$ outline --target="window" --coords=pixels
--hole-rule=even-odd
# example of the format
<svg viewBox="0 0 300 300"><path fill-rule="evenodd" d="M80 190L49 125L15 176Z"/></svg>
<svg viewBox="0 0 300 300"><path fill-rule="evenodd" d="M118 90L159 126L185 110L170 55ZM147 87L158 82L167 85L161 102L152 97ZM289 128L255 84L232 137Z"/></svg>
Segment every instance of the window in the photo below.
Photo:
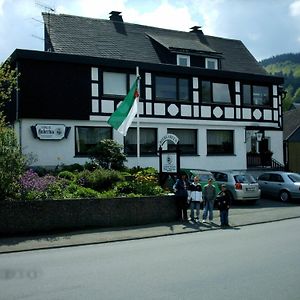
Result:
<svg viewBox="0 0 300 300"><path fill-rule="evenodd" d="M171 77L167 77L157 76L156 79L156 97L157 99L168 100L185 100L185 101L189 100L189 79Z"/></svg>
<svg viewBox="0 0 300 300"><path fill-rule="evenodd" d="M190 56L184 55L177 55L177 65L182 66L188 66L189 68L190 64Z"/></svg>
<svg viewBox="0 0 300 300"><path fill-rule="evenodd" d="M109 127L76 127L75 130L75 151L76 155L83 155L87 156L88 154L88 150L89 150L95 146L99 142L103 139L111 139L112 137L112 129Z"/></svg>
<svg viewBox="0 0 300 300"><path fill-rule="evenodd" d="M269 181L276 182L284 182L284 181L281 175L277 174L271 174L270 177Z"/></svg>
<svg viewBox="0 0 300 300"><path fill-rule="evenodd" d="M257 86L253 85L253 86L245 84L242 89L243 95L243 104L246 105L250 105L257 106L257 105L261 106L265 106L270 105L269 88L266 86Z"/></svg>
<svg viewBox="0 0 300 300"><path fill-rule="evenodd" d="M229 86L228 84L220 83L213 83L213 102L216 103L231 103L231 99L230 95Z"/></svg>
<svg viewBox="0 0 300 300"><path fill-rule="evenodd" d="M249 85L243 85L243 104L246 105L251 105L251 86Z"/></svg>
<svg viewBox="0 0 300 300"><path fill-rule="evenodd" d="M205 103L212 103L210 102L219 103L231 103L231 97L230 93L229 84L227 83L214 83L216 82L211 83L210 81L202 81L202 102Z"/></svg>
<svg viewBox="0 0 300 300"><path fill-rule="evenodd" d="M178 99L181 100L189 100L189 94L188 79L178 79L178 86L179 94Z"/></svg>
<svg viewBox="0 0 300 300"><path fill-rule="evenodd" d="M269 91L268 87L262 86L253 86L253 105L268 105L269 103Z"/></svg>
<svg viewBox="0 0 300 300"><path fill-rule="evenodd" d="M208 81L202 81L202 102L206 103L210 103L211 101L211 83Z"/></svg>
<svg viewBox="0 0 300 300"><path fill-rule="evenodd" d="M157 153L157 129L151 128L140 128L140 154L143 155L153 155ZM124 142L124 152L129 155L137 155L137 129L135 128L129 128L126 136Z"/></svg>
<svg viewBox="0 0 300 300"><path fill-rule="evenodd" d="M175 135L179 138L180 148L182 154L197 154L197 130L193 129L168 129L168 133L170 133ZM168 142L168 150L174 151L176 150L176 146L173 142Z"/></svg>
<svg viewBox="0 0 300 300"><path fill-rule="evenodd" d="M228 130L207 130L207 154L209 155L230 154L234 154L233 132L234 131Z"/></svg>
<svg viewBox="0 0 300 300"><path fill-rule="evenodd" d="M103 93L106 95L119 95L123 96L127 94L135 79L136 79L136 75L132 74L129 75L124 73L103 72Z"/></svg>
<svg viewBox="0 0 300 300"><path fill-rule="evenodd" d="M213 58L206 58L205 61L205 68L210 69L216 69L214 70L218 69L218 60Z"/></svg>

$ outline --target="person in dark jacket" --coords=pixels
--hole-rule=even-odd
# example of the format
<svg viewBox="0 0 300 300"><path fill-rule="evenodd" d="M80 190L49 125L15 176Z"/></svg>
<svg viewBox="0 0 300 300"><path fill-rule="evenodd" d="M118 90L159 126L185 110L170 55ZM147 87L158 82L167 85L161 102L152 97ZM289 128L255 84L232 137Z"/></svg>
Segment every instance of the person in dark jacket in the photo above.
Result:
<svg viewBox="0 0 300 300"><path fill-rule="evenodd" d="M175 193L175 197L177 209L177 214L179 222L180 221L187 221L187 208L188 192L189 184L187 180L187 177L185 173L180 173L173 187Z"/></svg>
<svg viewBox="0 0 300 300"><path fill-rule="evenodd" d="M218 208L220 213L220 219L221 227L224 227L229 226L228 216L231 203L231 199L230 192L227 190L226 185L227 184L222 184L221 189L221 190L218 194L216 199Z"/></svg>

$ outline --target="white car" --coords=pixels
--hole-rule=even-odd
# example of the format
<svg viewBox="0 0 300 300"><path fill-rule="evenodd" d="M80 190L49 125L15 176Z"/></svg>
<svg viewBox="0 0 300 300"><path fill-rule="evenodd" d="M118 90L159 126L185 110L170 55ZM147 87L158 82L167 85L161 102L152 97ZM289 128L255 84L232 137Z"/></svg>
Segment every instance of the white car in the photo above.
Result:
<svg viewBox="0 0 300 300"><path fill-rule="evenodd" d="M261 195L261 191L258 183L253 176L249 174L242 171L236 171L232 170L230 171L211 171L214 175L216 182L220 185L226 183L227 189L230 193L233 201L248 201L254 204L259 200Z"/></svg>

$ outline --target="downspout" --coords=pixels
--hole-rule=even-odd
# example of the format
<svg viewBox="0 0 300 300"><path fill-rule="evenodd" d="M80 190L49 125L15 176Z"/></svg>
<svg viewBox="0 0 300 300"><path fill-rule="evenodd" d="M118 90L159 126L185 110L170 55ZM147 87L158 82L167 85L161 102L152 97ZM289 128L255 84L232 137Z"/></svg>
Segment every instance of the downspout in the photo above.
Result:
<svg viewBox="0 0 300 300"><path fill-rule="evenodd" d="M16 88L16 121L18 122L19 138L19 145L22 153L22 123L20 119L19 121L19 78L18 73L19 75L19 69L18 62L16 62L17 81Z"/></svg>

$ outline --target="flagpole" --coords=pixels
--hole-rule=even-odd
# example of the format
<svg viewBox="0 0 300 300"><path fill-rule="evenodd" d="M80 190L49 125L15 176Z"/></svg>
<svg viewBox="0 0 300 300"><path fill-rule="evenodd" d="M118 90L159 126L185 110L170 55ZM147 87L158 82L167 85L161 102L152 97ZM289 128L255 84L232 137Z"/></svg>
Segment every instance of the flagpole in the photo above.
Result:
<svg viewBox="0 0 300 300"><path fill-rule="evenodd" d="M138 99L137 117L137 167L141 166L140 165L140 129L139 112L139 97ZM136 75L138 80L137 85L137 89L139 96L140 94L140 81L139 72L139 68L137 65L136 70Z"/></svg>

